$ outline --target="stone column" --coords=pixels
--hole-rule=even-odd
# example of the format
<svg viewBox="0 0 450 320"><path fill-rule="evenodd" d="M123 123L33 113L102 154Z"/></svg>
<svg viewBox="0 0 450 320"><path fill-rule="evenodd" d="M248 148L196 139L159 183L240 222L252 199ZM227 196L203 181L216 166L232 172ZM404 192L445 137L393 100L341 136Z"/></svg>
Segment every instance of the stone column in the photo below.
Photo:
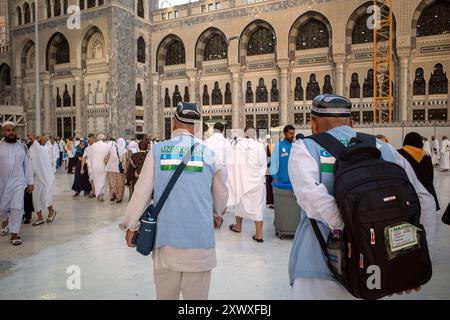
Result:
<svg viewBox="0 0 450 320"><path fill-rule="evenodd" d="M152 76L152 131L152 138L161 138L160 133L159 126L160 128L160 122L162 121L159 115L159 101L160 97L159 82L159 74L157 73L153 73Z"/></svg>
<svg viewBox="0 0 450 320"><path fill-rule="evenodd" d="M229 69L232 74L232 129L237 129L240 127L239 122L240 122L239 115L239 107L240 109L239 102L239 93L240 89L239 84L240 78L241 66L239 65L232 65Z"/></svg>
<svg viewBox="0 0 450 320"><path fill-rule="evenodd" d="M196 103L200 104L199 101L196 101L197 97L196 96L196 88L197 80L196 82L197 76L197 70L195 69L188 69L186 72L186 74L189 80L189 94L190 102Z"/></svg>
<svg viewBox="0 0 450 320"><path fill-rule="evenodd" d="M344 79L344 57L335 57L334 60L335 60L336 72L336 94L341 96L345 96L344 90L345 86Z"/></svg>
<svg viewBox="0 0 450 320"><path fill-rule="evenodd" d="M42 97L44 113L44 121L43 134L48 136L52 134L51 129L51 91L50 92L51 86L51 77L49 73L45 72L41 74L41 78L43 82L43 97Z"/></svg>
<svg viewBox="0 0 450 320"><path fill-rule="evenodd" d="M284 126L288 124L288 76L289 60L278 61L278 66L280 69L280 101L279 105L280 123L281 126Z"/></svg>
<svg viewBox="0 0 450 320"><path fill-rule="evenodd" d="M81 70L73 70L72 73L74 75L75 87L75 128L74 132L76 137L81 137L83 134L83 130L82 107L82 93L83 87L82 78L82 74Z"/></svg>
<svg viewBox="0 0 450 320"><path fill-rule="evenodd" d="M400 62L399 87L399 104L400 116L399 120L404 121L408 121L408 68L409 58L406 54L399 57ZM412 118L412 113L411 116Z"/></svg>
<svg viewBox="0 0 450 320"><path fill-rule="evenodd" d="M18 106L22 106L24 102L23 99L23 86L22 88L23 82L22 77L16 77L15 80L15 99L14 104Z"/></svg>

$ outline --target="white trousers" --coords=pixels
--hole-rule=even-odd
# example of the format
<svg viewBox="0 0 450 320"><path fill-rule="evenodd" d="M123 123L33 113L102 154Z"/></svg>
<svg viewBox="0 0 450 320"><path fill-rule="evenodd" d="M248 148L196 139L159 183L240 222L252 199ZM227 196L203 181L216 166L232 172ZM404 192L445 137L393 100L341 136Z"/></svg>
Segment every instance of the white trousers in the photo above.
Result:
<svg viewBox="0 0 450 320"><path fill-rule="evenodd" d="M292 287L291 299L294 300L349 300L356 299L351 294L347 292L345 288L337 282L328 280L312 278L296 278Z"/></svg>
<svg viewBox="0 0 450 320"><path fill-rule="evenodd" d="M0 222L3 222L7 220L5 219L9 219L8 221L8 225L9 233L19 234L22 223L24 212L23 210L14 209L10 209L10 212L0 212Z"/></svg>

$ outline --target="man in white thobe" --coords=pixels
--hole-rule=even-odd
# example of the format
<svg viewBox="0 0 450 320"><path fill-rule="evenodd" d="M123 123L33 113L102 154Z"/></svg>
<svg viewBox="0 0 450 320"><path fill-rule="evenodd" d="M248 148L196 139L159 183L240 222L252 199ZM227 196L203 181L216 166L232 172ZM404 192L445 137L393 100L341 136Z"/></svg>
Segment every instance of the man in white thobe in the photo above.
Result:
<svg viewBox="0 0 450 320"><path fill-rule="evenodd" d="M210 149L214 151L216 165L222 166L223 172L227 173L227 165L230 160L232 150L231 149L231 143L224 137L224 133L225 127L222 123L218 122L214 125L214 132L211 137L205 140L204 144Z"/></svg>
<svg viewBox="0 0 450 320"><path fill-rule="evenodd" d="M423 148L427 155L430 155L428 156L432 157L432 154L431 145L429 141L426 137L423 137L424 141Z"/></svg>
<svg viewBox="0 0 450 320"><path fill-rule="evenodd" d="M32 192L34 188L31 159L29 158L26 146L17 141L17 137L15 131L15 124L12 122L6 122L2 124L2 128L4 139L0 141L0 222L2 222L1 233L3 235L11 234L11 243L14 245L21 245L22 241L19 235L24 211L24 194L26 187L28 192Z"/></svg>
<svg viewBox="0 0 450 320"><path fill-rule="evenodd" d="M53 165L53 170L55 174L56 172L56 170L58 161L60 154L59 147L55 140L55 138L51 136L50 138L49 136L49 140L47 143L48 146L51 151L50 150L51 157L51 161Z"/></svg>
<svg viewBox="0 0 450 320"><path fill-rule="evenodd" d="M105 158L108 154L110 150L110 146L104 142L105 137L102 133L97 136L97 142L93 143L89 148L88 156L87 158L88 162L88 166L91 165L90 172L92 173L92 177L90 177L94 183L97 200L103 202L104 200L104 195L107 189L107 174L105 170Z"/></svg>
<svg viewBox="0 0 450 320"><path fill-rule="evenodd" d="M38 226L44 223L43 212L48 209L48 216L46 222L49 223L53 222L57 212L53 208L53 202L52 191L55 177L53 169L52 156L52 152L46 144L46 136L40 136L35 139L32 135L33 143L29 150L29 154L32 161L33 167L35 187L33 194L33 205L38 218L33 224L33 226Z"/></svg>
<svg viewBox="0 0 450 320"><path fill-rule="evenodd" d="M437 166L439 164L440 158L440 145L438 139L436 139L433 135L432 137L432 161L433 165Z"/></svg>
<svg viewBox="0 0 450 320"><path fill-rule="evenodd" d="M450 168L450 142L447 137L448 136L444 136L442 139L441 152L440 167L443 173L444 172L448 172Z"/></svg>
<svg viewBox="0 0 450 320"><path fill-rule="evenodd" d="M84 165L87 164L87 167L89 179L90 185L91 183L92 190L89 196L89 198L91 198L95 197L95 187L93 179L94 173L93 175L92 166L93 166L92 161L91 162L92 157L90 154L92 150L91 146L95 143L95 138L93 137L89 137L88 140L88 145L85 149L81 166L81 173L84 174Z"/></svg>
<svg viewBox="0 0 450 320"><path fill-rule="evenodd" d="M263 242L262 232L263 222L263 212L265 205L265 175L267 166L266 153L263 144L256 140L256 133L254 127L247 127L244 132L245 138L239 138L232 144L232 155L228 167L228 172L229 206L234 206L234 210L237 224L229 226L230 230L239 233L241 232L242 223L243 217L255 221L256 229L256 234L252 238L258 242Z"/></svg>

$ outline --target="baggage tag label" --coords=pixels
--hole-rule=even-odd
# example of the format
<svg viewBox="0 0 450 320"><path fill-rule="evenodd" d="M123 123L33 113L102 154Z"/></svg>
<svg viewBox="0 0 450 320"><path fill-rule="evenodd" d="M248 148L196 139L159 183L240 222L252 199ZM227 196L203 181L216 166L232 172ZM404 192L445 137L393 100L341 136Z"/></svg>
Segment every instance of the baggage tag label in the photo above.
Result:
<svg viewBox="0 0 450 320"><path fill-rule="evenodd" d="M392 253L403 249L412 247L418 244L417 235L417 228L409 223L405 223L391 227L388 230L389 240Z"/></svg>

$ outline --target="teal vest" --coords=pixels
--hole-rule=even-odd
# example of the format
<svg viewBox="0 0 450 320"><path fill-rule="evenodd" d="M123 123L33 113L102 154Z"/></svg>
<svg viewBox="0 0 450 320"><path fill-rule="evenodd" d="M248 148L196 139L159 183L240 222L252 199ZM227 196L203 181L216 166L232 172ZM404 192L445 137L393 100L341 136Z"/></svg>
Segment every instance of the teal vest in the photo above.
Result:
<svg viewBox="0 0 450 320"><path fill-rule="evenodd" d="M180 176L159 215L156 237L156 247L170 246L177 248L206 249L215 248L215 236L213 224L213 213L212 184L215 168L213 152L200 143L195 150L183 172ZM154 191L155 204L161 196L174 171L194 142L194 136L187 134L182 134L172 139L153 145L152 154L155 166Z"/></svg>

